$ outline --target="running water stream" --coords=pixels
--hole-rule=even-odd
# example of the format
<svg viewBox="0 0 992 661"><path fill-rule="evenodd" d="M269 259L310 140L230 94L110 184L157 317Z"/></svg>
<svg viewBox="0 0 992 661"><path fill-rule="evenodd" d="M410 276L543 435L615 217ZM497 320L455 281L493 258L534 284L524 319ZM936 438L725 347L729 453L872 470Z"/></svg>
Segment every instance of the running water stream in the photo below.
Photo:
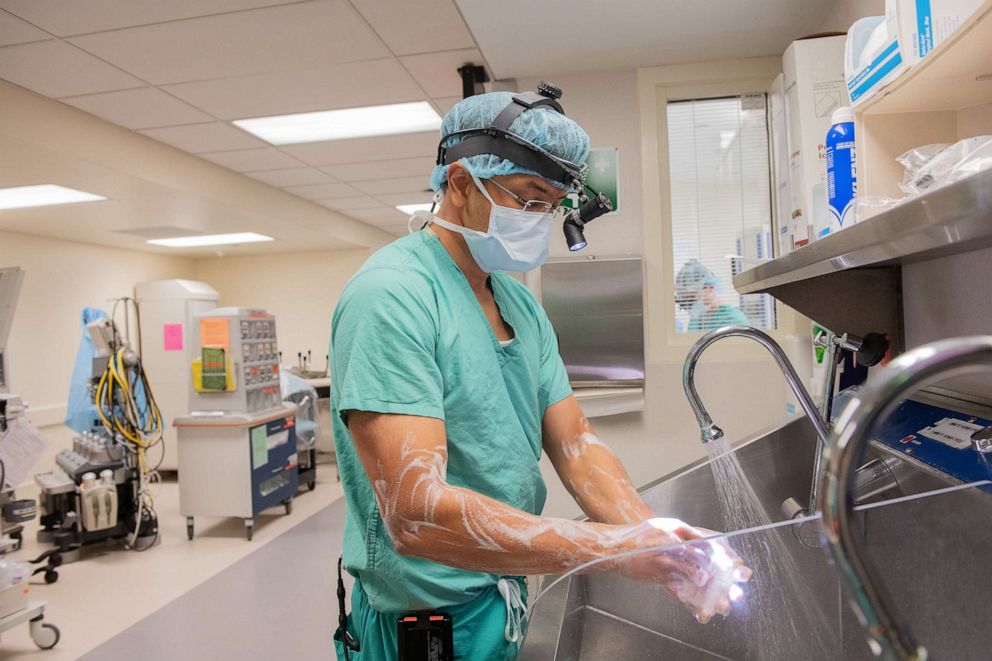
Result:
<svg viewBox="0 0 992 661"><path fill-rule="evenodd" d="M792 537L791 525L761 534L741 535L731 544L754 573L746 588L742 607L730 616L742 618L747 635L747 658L765 661L790 661L797 658L810 659L839 658L839 638L826 616L822 603L831 599L825 595L817 595L797 565L793 553L815 553L819 551L800 546ZM706 443L724 520L724 531L733 531L771 524L772 520L764 509L728 441L724 438Z"/></svg>

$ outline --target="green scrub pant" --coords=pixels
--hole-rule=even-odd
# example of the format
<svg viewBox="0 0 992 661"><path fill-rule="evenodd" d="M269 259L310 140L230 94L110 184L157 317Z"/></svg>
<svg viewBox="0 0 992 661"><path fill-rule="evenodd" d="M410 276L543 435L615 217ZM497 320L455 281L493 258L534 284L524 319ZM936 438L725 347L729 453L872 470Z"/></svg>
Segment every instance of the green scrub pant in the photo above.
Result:
<svg viewBox="0 0 992 661"><path fill-rule="evenodd" d="M517 658L518 644L505 641L505 627L507 619L505 602L496 585L491 585L478 596L468 603L437 609L450 615L453 623L453 642L455 659L459 661L512 661ZM349 660L354 661L397 661L397 621L404 613L380 613L370 606L360 583L356 580L352 596L352 611L348 616L348 629L361 644L360 652L349 652ZM335 635L334 642L338 660L342 661L346 659L341 641ZM519 580L521 591L526 604L526 586Z"/></svg>

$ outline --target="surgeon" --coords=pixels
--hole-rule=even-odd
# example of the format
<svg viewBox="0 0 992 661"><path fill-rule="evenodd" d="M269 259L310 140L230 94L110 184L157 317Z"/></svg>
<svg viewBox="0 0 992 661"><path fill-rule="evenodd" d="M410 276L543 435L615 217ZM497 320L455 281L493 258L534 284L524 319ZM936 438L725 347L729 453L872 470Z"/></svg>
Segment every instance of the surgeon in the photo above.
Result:
<svg viewBox="0 0 992 661"><path fill-rule="evenodd" d="M746 315L738 308L722 302L719 295L720 280L711 270L696 259L690 259L680 270L676 278L676 304L690 315L686 332L705 332L729 325L750 325Z"/></svg>
<svg viewBox="0 0 992 661"><path fill-rule="evenodd" d="M430 182L439 203L435 212L413 216L411 233L374 253L347 285L334 312L332 327L332 401L335 442L347 509L342 560L355 581L347 627L334 635L339 658L366 661L404 659L397 631L416 619L439 632L451 626L455 659L514 659L523 636L527 575L558 573L618 554L699 539L709 533L674 519L659 518L638 495L616 455L597 437L571 391L551 323L529 290L505 272L525 272L540 266L548 255L550 235L561 200L581 183L581 167L589 152L589 136L552 101L539 94L491 93L458 102L443 120L441 149ZM726 612L749 571L727 546L707 541L600 563L590 570L612 570L665 587L702 621ZM590 520L579 522L540 516L547 492L538 461L545 452L563 483Z"/></svg>

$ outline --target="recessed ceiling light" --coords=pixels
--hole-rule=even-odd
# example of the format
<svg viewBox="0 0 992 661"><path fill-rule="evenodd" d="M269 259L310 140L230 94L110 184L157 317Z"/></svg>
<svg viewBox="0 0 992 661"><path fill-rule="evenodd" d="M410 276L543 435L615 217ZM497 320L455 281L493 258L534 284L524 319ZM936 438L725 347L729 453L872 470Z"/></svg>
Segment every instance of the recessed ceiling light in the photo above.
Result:
<svg viewBox="0 0 992 661"><path fill-rule="evenodd" d="M274 145L282 145L376 136L439 130L442 119L428 102L406 103L246 119L232 121L234 125Z"/></svg>
<svg viewBox="0 0 992 661"><path fill-rule="evenodd" d="M105 197L52 184L35 185L0 189L0 209L13 209L106 200Z"/></svg>
<svg viewBox="0 0 992 661"><path fill-rule="evenodd" d="M155 245L177 248L239 244L270 241L275 240L268 236L250 232L240 233L180 237L148 240L147 243Z"/></svg>
<svg viewBox="0 0 992 661"><path fill-rule="evenodd" d="M430 211L433 205L432 203L426 203L422 204L418 204L398 205L394 208L405 214L410 215L418 211Z"/></svg>

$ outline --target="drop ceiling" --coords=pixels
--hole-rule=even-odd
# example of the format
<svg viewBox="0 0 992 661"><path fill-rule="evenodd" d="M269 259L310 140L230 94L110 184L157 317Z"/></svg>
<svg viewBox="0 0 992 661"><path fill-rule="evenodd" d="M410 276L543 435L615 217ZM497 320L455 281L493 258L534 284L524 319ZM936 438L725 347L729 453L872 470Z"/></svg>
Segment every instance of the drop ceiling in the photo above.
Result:
<svg viewBox="0 0 992 661"><path fill-rule="evenodd" d="M455 69L466 63L486 64L452 0L169 0L0 0L0 78L314 203L322 207L395 233L406 232L406 217L393 206L428 201L426 189L438 138L434 132L274 147L229 124L234 119L427 100L443 115L460 97L462 85ZM67 220L74 207L56 211L28 213L24 215ZM14 150L3 149L2 161L12 157ZM16 184L0 177L0 187ZM0 229L11 227L0 218ZM100 214L86 209L83 216Z"/></svg>
<svg viewBox="0 0 992 661"><path fill-rule="evenodd" d="M680 63L779 55L794 39L828 29L830 14L844 4L837 0L628 0L616 4L598 0L500 0L455 0L497 79L534 77L563 72L604 71ZM880 5L880 0L862 0L862 4Z"/></svg>

